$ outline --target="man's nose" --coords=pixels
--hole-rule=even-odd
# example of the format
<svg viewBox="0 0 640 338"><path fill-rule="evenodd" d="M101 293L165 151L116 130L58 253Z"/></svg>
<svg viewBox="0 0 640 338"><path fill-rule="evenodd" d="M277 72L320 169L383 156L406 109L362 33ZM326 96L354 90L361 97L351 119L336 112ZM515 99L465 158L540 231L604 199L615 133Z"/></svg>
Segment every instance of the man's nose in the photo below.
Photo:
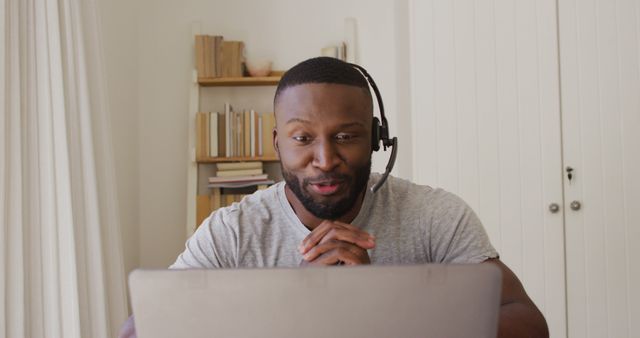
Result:
<svg viewBox="0 0 640 338"><path fill-rule="evenodd" d="M314 150L314 156L312 164L315 167L323 171L331 171L337 167L340 164L341 160L334 143L329 141L322 141L317 144Z"/></svg>

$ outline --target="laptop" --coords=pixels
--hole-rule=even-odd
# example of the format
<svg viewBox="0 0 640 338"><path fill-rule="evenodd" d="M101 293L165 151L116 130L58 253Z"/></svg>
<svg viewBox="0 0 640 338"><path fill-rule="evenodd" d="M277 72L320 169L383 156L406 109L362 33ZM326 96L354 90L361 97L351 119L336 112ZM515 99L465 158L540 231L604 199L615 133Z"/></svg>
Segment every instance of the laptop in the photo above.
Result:
<svg viewBox="0 0 640 338"><path fill-rule="evenodd" d="M318 337L380 338L401 337L496 337L501 289L501 271L492 264L455 265L430 265L377 266L252 269L196 270L137 270L131 273L129 279L132 304L138 338L213 337L277 337L281 338Z"/></svg>

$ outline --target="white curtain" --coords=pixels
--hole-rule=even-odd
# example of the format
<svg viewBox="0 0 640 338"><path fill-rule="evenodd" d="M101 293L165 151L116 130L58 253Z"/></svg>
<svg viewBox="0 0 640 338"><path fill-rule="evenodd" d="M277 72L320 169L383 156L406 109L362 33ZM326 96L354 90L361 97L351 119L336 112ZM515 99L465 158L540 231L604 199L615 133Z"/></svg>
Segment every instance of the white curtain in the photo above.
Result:
<svg viewBox="0 0 640 338"><path fill-rule="evenodd" d="M0 337L65 337L115 337L117 328L127 316L125 285L111 148L98 17L94 0L0 0L1 15L0 88L0 244Z"/></svg>

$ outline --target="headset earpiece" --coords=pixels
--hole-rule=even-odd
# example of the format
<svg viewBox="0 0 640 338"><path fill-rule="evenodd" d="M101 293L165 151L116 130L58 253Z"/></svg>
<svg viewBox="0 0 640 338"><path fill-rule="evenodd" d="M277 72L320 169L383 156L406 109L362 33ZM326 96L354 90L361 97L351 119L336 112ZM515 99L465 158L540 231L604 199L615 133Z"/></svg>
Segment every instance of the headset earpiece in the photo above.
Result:
<svg viewBox="0 0 640 338"><path fill-rule="evenodd" d="M373 117L372 126L371 141L372 151L377 151L380 149L381 133L381 127L379 119L377 117Z"/></svg>
<svg viewBox="0 0 640 338"><path fill-rule="evenodd" d="M385 151L386 151L387 147L391 147L392 151L384 173L378 181L369 189L374 193L382 186L387 179L395 163L397 154L397 137L390 138L389 133L388 123L384 113L384 107L380 93L373 79L362 66L355 64L350 64L352 66L360 71L368 82L375 94L381 118L373 117L372 126L372 136L371 143L372 151L378 151L380 148L380 144L381 140Z"/></svg>

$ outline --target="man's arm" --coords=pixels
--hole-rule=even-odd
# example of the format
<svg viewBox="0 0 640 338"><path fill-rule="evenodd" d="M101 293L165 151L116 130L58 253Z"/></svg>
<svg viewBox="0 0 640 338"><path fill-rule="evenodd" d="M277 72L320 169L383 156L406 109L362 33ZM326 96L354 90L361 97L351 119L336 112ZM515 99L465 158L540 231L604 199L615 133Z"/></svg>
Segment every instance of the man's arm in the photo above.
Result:
<svg viewBox="0 0 640 338"><path fill-rule="evenodd" d="M498 259L489 259L484 264L494 264L500 268L502 272L502 286L501 305L499 319L498 337L549 337L548 327L545 318L525 292L523 286L515 274L503 263Z"/></svg>

